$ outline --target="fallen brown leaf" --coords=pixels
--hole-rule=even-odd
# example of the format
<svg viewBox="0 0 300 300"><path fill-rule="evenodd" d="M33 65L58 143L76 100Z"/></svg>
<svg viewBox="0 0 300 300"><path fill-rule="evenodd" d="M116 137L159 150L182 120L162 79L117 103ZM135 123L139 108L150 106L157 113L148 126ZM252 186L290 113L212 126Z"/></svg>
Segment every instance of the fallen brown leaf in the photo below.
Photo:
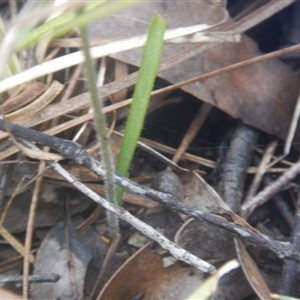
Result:
<svg viewBox="0 0 300 300"><path fill-rule="evenodd" d="M177 262L169 266L165 267L163 261L167 264L167 260L162 258L160 255L151 251L149 246L145 246L138 251L130 258L123 265L115 274L105 286L97 298L103 300L108 299L108 300L112 299L116 300L121 299L132 299L132 297L139 295L146 299L184 299L194 291L199 286L203 279L203 273L200 272L190 267L185 267Z"/></svg>
<svg viewBox="0 0 300 300"><path fill-rule="evenodd" d="M198 98L219 108L235 118L240 118L246 123L281 138L285 139L299 90L298 77L288 66L277 58L273 58L263 62L220 75L182 87L182 89ZM136 8L127 10L119 14L92 24L90 28L91 36L104 39L111 38L125 37L143 33L146 29L151 17L155 11L165 15L170 28L203 23L216 23L224 17L224 11L221 7L212 5L210 1L192 2L177 2L171 4L167 1L146 2ZM174 84L251 58L261 55L256 43L244 35L241 43L225 43L213 46L206 46L198 54L176 66L160 73L161 77ZM141 48L116 54L112 56L133 65L140 65ZM165 45L163 59L167 58L183 49L193 48L187 45ZM233 20L229 19L226 23L218 27L218 31L234 24ZM296 136L300 139L300 130L298 130ZM243 24L238 24L243 28ZM234 30L239 30L237 26Z"/></svg>

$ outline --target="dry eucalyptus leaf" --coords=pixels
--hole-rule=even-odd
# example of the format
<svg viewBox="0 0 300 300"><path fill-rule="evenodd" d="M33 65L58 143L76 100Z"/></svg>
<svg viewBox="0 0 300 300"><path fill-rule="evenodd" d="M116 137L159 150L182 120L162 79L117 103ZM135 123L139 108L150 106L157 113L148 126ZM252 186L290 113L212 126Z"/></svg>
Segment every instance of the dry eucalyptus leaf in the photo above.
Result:
<svg viewBox="0 0 300 300"><path fill-rule="evenodd" d="M248 124L284 139L288 130L294 106L299 92L298 77L286 64L277 59L271 59L266 61L185 86L182 89L198 98L219 108L235 118L239 118ZM119 39L146 33L150 21L155 11L166 16L168 27L172 28L207 23L211 25L219 22L224 18L225 9L219 6L213 5L211 1L182 1L172 2L166 1L145 2L139 6L128 9L118 14L91 24L89 30L91 36L95 38L110 39ZM255 42L243 34L242 43L224 43L211 46L200 46L198 55L194 55L190 58L159 74L163 78L172 83L177 83L257 56L261 55ZM139 66L142 48L117 54L112 56L127 63ZM164 45L163 60L182 50L194 51L194 45ZM229 18L218 30L228 26L234 22ZM296 134L300 140L300 130Z"/></svg>
<svg viewBox="0 0 300 300"><path fill-rule="evenodd" d="M102 39L105 44L109 40L117 40L147 34L150 23L154 13L158 13L166 17L167 21L167 28L170 29L181 27L191 26L199 24L204 24L213 25L218 23L226 17L226 10L216 5L211 4L210 1L186 2L154 1L152 2L145 2L133 7L124 10L118 14L108 17L102 19L92 23L89 26L89 31L91 38ZM117 54L112 56L117 57L126 62L137 66L140 64L142 49L134 49ZM164 45L162 59L165 59L174 54L190 47L190 45L177 44L175 45ZM103 33L103 28L107 29Z"/></svg>
<svg viewBox="0 0 300 300"><path fill-rule="evenodd" d="M157 230L169 239L173 240L175 234L178 229L181 225L182 224L182 220L180 219L179 215L163 207L159 206L159 207L152 209L148 209L143 221L152 227Z"/></svg>
<svg viewBox="0 0 300 300"><path fill-rule="evenodd" d="M175 243L196 256L204 260L209 261L214 264L224 262L230 259L235 257L235 253L234 248L232 237L230 234L219 228L199 221L200 220L188 219L181 227L176 234L175 239Z"/></svg>
<svg viewBox="0 0 300 300"><path fill-rule="evenodd" d="M201 283L203 279L203 273L189 266L183 266L183 264L178 262L167 267L164 267L163 257L151 251L148 245L138 251L130 258L124 264L109 281L104 288L98 298L102 300L135 299L134 297L141 297L136 299L160 299L177 300L184 299L193 292L194 292Z"/></svg>
<svg viewBox="0 0 300 300"><path fill-rule="evenodd" d="M243 226L244 227L258 233L258 231L250 225L243 219L232 211L213 188L194 170L192 173L185 175L184 181L187 182L184 187L186 192L186 196L184 201L196 209L206 212L210 213L217 214L225 218L229 221L241 226L241 231Z"/></svg>
<svg viewBox="0 0 300 300"><path fill-rule="evenodd" d="M261 273L259 269L248 253L245 247L242 242L239 239L235 238L235 245L238 258L241 265L244 273L249 283L252 287L257 295L258 295L260 299L265 300L271 300L271 293L266 283L264 278Z"/></svg>
<svg viewBox="0 0 300 300"><path fill-rule="evenodd" d="M196 209L206 212L222 214L227 213L231 213L230 209L225 203L214 189L208 184L206 182L197 172L193 172L184 176L183 181L187 183L184 185L185 193L185 198L184 202L187 202L188 204Z"/></svg>
<svg viewBox="0 0 300 300"><path fill-rule="evenodd" d="M57 223L48 233L42 243L37 255L36 261L34 267L34 275L41 275L47 273L54 273L59 275L60 277L59 281L55 283L39 283L31 284L31 299L35 300L46 299L62 299L66 300L83 299L83 291L86 272L87 267L91 258L91 251L81 242L70 221L66 220L66 221Z"/></svg>
<svg viewBox="0 0 300 300"><path fill-rule="evenodd" d="M88 226L77 232L80 239L90 250L92 256L87 268L84 286L84 290L86 294L90 295L93 289L95 282L100 271L107 254L108 250L108 246L101 240L98 233L91 228ZM98 293L100 290L108 280L116 271L120 267L122 263L121 259L117 255L113 255L108 266L104 275L101 282L98 287ZM77 226L82 223L83 220L81 218L73 222L74 226L78 227Z"/></svg>
<svg viewBox="0 0 300 300"><path fill-rule="evenodd" d="M53 185L43 184L40 192L34 226L36 227L51 226L63 218L64 210L64 200L67 192L64 188L60 188ZM4 225L9 231L13 233L25 231L27 226L29 210L32 196L32 190L28 190L16 196L11 205L4 221ZM94 202L75 191L70 197L70 214L72 215L80 213Z"/></svg>

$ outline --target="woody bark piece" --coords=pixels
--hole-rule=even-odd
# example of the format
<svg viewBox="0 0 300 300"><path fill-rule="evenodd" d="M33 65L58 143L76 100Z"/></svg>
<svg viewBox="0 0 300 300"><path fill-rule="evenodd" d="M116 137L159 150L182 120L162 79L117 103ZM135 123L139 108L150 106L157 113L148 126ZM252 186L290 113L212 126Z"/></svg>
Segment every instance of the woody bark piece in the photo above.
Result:
<svg viewBox="0 0 300 300"><path fill-rule="evenodd" d="M238 212L240 208L242 199L244 185L247 173L253 150L253 145L255 145L257 138L257 131L249 126L241 125L235 130L231 139L230 145L220 166L220 180L218 186L218 191L224 201L234 212Z"/></svg>

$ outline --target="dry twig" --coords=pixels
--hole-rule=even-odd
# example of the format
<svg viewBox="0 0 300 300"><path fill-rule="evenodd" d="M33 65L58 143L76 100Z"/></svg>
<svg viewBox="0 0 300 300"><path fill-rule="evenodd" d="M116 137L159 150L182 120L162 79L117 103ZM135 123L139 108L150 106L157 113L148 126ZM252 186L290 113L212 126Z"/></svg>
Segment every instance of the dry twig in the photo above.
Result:
<svg viewBox="0 0 300 300"><path fill-rule="evenodd" d="M135 183L130 180L119 175L115 174L114 179L116 183L133 192L149 198L175 211L188 215L188 216L211 224L219 227L227 231L233 235L245 238L277 253L280 257L294 259L300 262L300 253L294 249L290 243L286 243L273 240L266 236L261 234L258 234L246 228L241 227L219 216L199 211L196 211L192 208L179 202L176 198L171 195L162 193L144 186ZM13 124L9 124L9 128L14 135L18 137L36 142L54 149L61 153L63 156L87 167L102 178L105 176L105 172L101 164L92 157L78 144L73 142L54 137L49 136L45 134ZM120 217L128 216L126 212L122 209L118 213ZM5 130L4 122L0 118L0 129ZM91 191L93 193L93 197L97 196L97 201L99 201L98 195L97 195ZM130 221L133 217L129 215L128 217ZM104 207L108 209L106 203ZM116 208L112 206L114 212ZM70 182L73 183L73 178ZM298 162L298 168L300 165Z"/></svg>

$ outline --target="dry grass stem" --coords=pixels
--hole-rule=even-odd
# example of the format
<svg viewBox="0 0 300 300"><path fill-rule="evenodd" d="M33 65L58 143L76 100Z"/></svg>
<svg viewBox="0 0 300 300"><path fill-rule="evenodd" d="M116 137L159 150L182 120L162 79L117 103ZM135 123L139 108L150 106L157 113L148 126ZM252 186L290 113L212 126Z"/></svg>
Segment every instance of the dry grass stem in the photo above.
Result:
<svg viewBox="0 0 300 300"><path fill-rule="evenodd" d="M111 242L110 246L104 261L101 269L98 275L95 283L90 296L89 299L90 300L94 299L94 297L99 285L103 279L103 277L108 268L112 258L116 251L117 247L119 244L121 236L120 234L116 234L113 238Z"/></svg>
<svg viewBox="0 0 300 300"><path fill-rule="evenodd" d="M52 60L35 66L29 69L7 78L0 82L0 93L8 90L17 86L46 75L84 62L84 57L81 51L78 51ZM114 42L108 44L103 46L98 46L90 48L91 58L94 59L102 57L123 51L132 49L144 46L146 41L147 36L145 35L135 37ZM176 37L192 34L205 29L212 28L212 27L205 24L204 24L174 29L166 31L165 36L165 40L169 40ZM13 47L9 47L11 50Z"/></svg>
<svg viewBox="0 0 300 300"><path fill-rule="evenodd" d="M172 158L172 161L176 163L179 161L186 150L194 139L196 135L199 131L204 123L212 108L211 104L204 103L203 104L196 115L180 144L178 148Z"/></svg>
<svg viewBox="0 0 300 300"><path fill-rule="evenodd" d="M65 86L57 81L53 81L47 90L39 97L33 102L30 104L21 109L14 112L6 115L6 119L12 122L17 122L21 119L28 117L40 111L49 104L60 94L64 87Z"/></svg>
<svg viewBox="0 0 300 300"><path fill-rule="evenodd" d="M300 161L299 161L293 165L289 170L284 173L276 180L260 192L254 197L245 205L243 207L241 211L243 215L248 215L258 206L263 204L267 201L273 196L280 191L298 175L300 171Z"/></svg>
<svg viewBox="0 0 300 300"><path fill-rule="evenodd" d="M34 228L34 223L36 211L38 200L38 198L40 191L42 179L43 177L42 176L38 176L35 182L34 188L32 196L31 202L28 219L27 226L25 241L25 251L23 267L23 299L26 299L28 297L29 289L28 277L29 275L29 269L30 265L29 265L31 253L31 247ZM44 161L41 161L39 165L38 172L38 174L42 174L44 170L46 165ZM44 153L48 151L49 151L49 147L45 147L44 149Z"/></svg>
<svg viewBox="0 0 300 300"><path fill-rule="evenodd" d="M244 201L242 205L242 210L243 210L245 206L249 203L256 193L261 183L261 181L264 175L267 171L268 169L268 165L272 158L277 146L277 142L276 141L271 143L270 144L265 151L260 163L257 169L257 171L246 196Z"/></svg>
<svg viewBox="0 0 300 300"><path fill-rule="evenodd" d="M0 228L3 224L4 220L11 205L16 195L18 194L21 187L23 183L25 178L23 176L22 178L18 183L13 192L7 201L3 210L1 214L0 223Z"/></svg>
<svg viewBox="0 0 300 300"><path fill-rule="evenodd" d="M25 247L3 226L1 226L0 229L0 233L5 240L19 253L24 257L25 255ZM30 263L34 264L35 260L35 257L31 254L29 259Z"/></svg>

